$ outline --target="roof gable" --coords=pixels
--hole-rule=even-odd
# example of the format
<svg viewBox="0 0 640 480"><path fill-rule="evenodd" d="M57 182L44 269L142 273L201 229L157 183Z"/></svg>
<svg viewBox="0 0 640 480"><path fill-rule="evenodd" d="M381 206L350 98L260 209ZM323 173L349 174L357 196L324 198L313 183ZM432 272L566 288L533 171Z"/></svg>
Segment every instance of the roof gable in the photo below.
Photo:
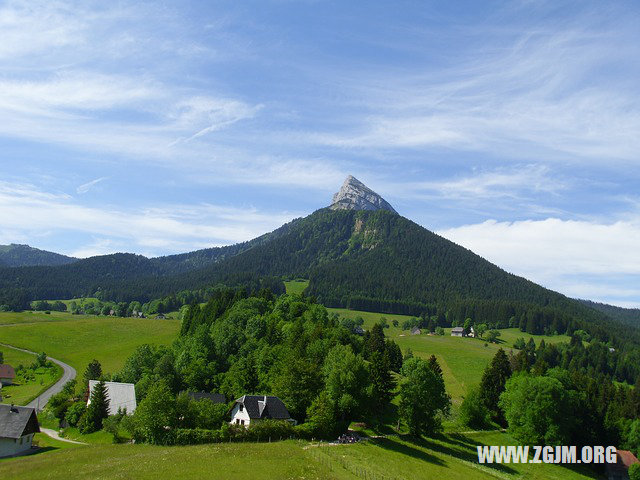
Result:
<svg viewBox="0 0 640 480"><path fill-rule="evenodd" d="M236 400L236 404L242 404L246 410L251 419L279 419L286 420L291 418L287 409L283 402L276 396L250 395L246 395Z"/></svg>
<svg viewBox="0 0 640 480"><path fill-rule="evenodd" d="M36 415L35 408L9 405L0 405L0 437L16 439L28 434L40 432Z"/></svg>
<svg viewBox="0 0 640 480"><path fill-rule="evenodd" d="M13 367L11 365L7 364L0 364L0 378L7 378L14 379L15 377L15 371Z"/></svg>

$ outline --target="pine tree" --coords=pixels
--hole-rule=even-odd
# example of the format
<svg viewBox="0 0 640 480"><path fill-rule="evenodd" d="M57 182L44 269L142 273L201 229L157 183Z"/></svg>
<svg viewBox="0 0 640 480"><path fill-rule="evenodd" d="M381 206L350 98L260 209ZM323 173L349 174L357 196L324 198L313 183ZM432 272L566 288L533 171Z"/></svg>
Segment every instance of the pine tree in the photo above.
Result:
<svg viewBox="0 0 640 480"><path fill-rule="evenodd" d="M369 362L369 372L371 384L370 398L372 399L372 408L374 415L379 415L383 413L385 409L390 403L393 396L393 391L395 387L395 382L391 373L389 358L387 354L382 354L379 352L374 352L371 356Z"/></svg>
<svg viewBox="0 0 640 480"><path fill-rule="evenodd" d="M103 419L107 418L109 414L109 401L107 394L106 386L104 381L99 381L95 386L91 393L90 402L81 423L81 427L82 433L91 433L101 429Z"/></svg>
<svg viewBox="0 0 640 480"><path fill-rule="evenodd" d="M504 421L503 415L498 406L498 402L501 394L505 389L506 380L511 376L511 367L507 356L502 348L500 348L490 363L484 371L480 386L480 397L481 399L497 421Z"/></svg>
<svg viewBox="0 0 640 480"><path fill-rule="evenodd" d="M431 369L441 378L443 378L443 375L442 370L439 364L435 355L431 355L428 361L428 364Z"/></svg>
<svg viewBox="0 0 640 480"><path fill-rule="evenodd" d="M83 376L85 387L88 388L89 382L91 380L99 380L102 376L102 370L100 362L94 358L88 365Z"/></svg>
<svg viewBox="0 0 640 480"><path fill-rule="evenodd" d="M383 327L377 322L372 328L368 339L366 345L366 354L368 359L374 352L384 353L385 349L385 339Z"/></svg>

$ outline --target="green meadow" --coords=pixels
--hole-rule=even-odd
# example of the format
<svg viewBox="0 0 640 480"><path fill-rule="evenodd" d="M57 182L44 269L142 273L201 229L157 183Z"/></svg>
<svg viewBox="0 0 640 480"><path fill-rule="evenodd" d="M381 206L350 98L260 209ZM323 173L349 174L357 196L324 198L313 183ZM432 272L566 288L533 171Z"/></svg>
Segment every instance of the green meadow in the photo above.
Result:
<svg viewBox="0 0 640 480"><path fill-rule="evenodd" d="M51 315L56 321L50 321L45 314L39 315L24 312L19 314L12 314L12 320L28 319L33 321L11 322L15 324L0 327L0 342L38 352L43 352L74 367L80 375L90 361L95 358L100 361L105 372L114 372L120 369L129 355L140 345L145 343L158 344L170 344L176 338L180 323L175 320L165 320L91 316L79 316L64 314L57 316Z"/></svg>

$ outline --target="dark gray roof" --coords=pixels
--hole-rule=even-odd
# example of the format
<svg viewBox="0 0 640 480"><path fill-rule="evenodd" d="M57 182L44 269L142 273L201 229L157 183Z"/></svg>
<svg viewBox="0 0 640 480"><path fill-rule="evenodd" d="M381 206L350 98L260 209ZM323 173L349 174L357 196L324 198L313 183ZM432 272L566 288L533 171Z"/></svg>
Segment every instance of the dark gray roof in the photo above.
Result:
<svg viewBox="0 0 640 480"><path fill-rule="evenodd" d="M195 401L199 401L204 399L208 399L214 403L221 404L226 404L226 399L225 395L218 393L196 392L185 392L191 399Z"/></svg>
<svg viewBox="0 0 640 480"><path fill-rule="evenodd" d="M276 396L250 395L246 395L236 400L236 403L243 404L248 414L251 419L281 419L286 420L291 418L287 409L283 402Z"/></svg>
<svg viewBox="0 0 640 480"><path fill-rule="evenodd" d="M452 327L452 332L463 332L464 330L464 328L462 327L454 327L453 329Z"/></svg>
<svg viewBox="0 0 640 480"><path fill-rule="evenodd" d="M0 404L0 437L16 439L28 434L40 432L36 414L34 408L21 406L3 405Z"/></svg>

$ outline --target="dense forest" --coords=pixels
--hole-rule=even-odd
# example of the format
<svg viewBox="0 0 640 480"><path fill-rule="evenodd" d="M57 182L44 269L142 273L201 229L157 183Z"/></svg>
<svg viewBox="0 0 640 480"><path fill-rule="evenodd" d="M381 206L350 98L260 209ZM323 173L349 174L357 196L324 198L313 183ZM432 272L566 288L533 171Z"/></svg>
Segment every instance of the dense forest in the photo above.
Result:
<svg viewBox="0 0 640 480"><path fill-rule="evenodd" d="M589 307L606 314L609 317L617 320L625 324L635 327L640 327L640 309L636 308L624 308L606 304L585 300L579 300L580 302Z"/></svg>

